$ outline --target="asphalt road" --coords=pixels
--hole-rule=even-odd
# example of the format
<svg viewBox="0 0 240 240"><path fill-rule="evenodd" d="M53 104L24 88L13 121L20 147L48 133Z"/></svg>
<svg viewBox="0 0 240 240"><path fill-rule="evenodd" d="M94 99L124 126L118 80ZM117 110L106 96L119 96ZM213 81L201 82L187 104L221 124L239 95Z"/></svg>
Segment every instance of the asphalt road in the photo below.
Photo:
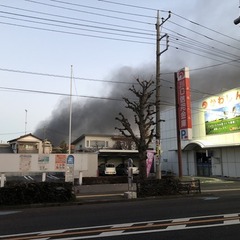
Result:
<svg viewBox="0 0 240 240"><path fill-rule="evenodd" d="M70 206L29 208L21 209L5 209L0 210L0 239L16 239L20 240L33 239L96 239L166 239L181 239L188 240L216 239L220 240L225 239L239 239L240 229L240 211L239 207L240 197L240 191L235 190L210 193L201 195L172 198L162 198L139 200L110 202L108 203L98 203L75 205ZM12 235L8 237L5 235Z"/></svg>

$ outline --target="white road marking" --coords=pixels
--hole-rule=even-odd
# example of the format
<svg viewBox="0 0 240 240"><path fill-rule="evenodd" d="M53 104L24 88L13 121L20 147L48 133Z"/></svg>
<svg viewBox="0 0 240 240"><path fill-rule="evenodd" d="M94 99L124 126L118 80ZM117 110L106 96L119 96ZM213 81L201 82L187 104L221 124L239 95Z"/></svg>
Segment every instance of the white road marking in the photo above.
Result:
<svg viewBox="0 0 240 240"><path fill-rule="evenodd" d="M14 214L19 212L21 211L0 211L0 215L5 215Z"/></svg>
<svg viewBox="0 0 240 240"><path fill-rule="evenodd" d="M134 235L146 233L152 233L183 230L190 229L206 228L226 226L240 224L240 213L233 213L229 214L210 215L193 217L184 218L168 219L151 221L139 222L126 223L110 225L95 226L78 228L66 229L61 229L50 231L46 231L40 232L12 235L10 236L15 236L23 240L27 236L35 234L35 239L44 240L54 238L57 234L58 240L72 240L93 238L100 238L113 236ZM8 236L0 236L0 239L4 239Z"/></svg>

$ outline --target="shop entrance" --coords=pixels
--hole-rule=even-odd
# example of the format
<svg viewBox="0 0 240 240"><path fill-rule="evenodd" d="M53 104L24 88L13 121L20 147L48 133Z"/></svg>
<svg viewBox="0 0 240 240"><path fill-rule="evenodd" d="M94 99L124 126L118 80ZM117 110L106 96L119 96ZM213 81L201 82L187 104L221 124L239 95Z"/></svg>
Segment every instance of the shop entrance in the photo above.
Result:
<svg viewBox="0 0 240 240"><path fill-rule="evenodd" d="M211 176L212 174L212 168L211 161L211 157L207 156L206 157L206 152L197 152L196 155L197 171L197 176Z"/></svg>

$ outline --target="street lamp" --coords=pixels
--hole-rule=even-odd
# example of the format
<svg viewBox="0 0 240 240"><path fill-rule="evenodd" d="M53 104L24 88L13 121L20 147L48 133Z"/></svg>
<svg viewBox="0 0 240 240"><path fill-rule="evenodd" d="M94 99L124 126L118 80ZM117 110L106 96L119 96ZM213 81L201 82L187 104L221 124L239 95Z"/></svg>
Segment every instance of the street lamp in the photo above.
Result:
<svg viewBox="0 0 240 240"><path fill-rule="evenodd" d="M236 25L240 23L240 16L234 20L234 24Z"/></svg>

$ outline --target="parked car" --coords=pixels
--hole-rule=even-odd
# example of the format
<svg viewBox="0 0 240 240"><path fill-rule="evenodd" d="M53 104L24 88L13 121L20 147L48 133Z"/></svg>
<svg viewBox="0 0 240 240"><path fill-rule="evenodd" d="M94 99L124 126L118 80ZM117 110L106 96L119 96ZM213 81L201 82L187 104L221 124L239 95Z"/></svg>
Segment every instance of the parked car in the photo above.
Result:
<svg viewBox="0 0 240 240"><path fill-rule="evenodd" d="M128 165L123 163L119 164L116 168L116 171L117 175L128 175ZM139 174L139 170L138 167L136 167L133 163L132 171L133 169L133 175L137 175Z"/></svg>
<svg viewBox="0 0 240 240"><path fill-rule="evenodd" d="M112 163L103 163L98 166L99 175L116 175L116 169L114 164Z"/></svg>

